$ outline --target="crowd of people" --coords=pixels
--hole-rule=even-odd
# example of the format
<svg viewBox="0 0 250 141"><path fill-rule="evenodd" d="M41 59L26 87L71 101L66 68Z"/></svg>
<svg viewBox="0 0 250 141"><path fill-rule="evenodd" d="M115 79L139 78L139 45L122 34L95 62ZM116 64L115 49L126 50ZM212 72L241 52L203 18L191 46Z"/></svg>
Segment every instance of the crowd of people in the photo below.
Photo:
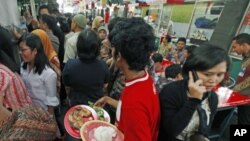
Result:
<svg viewBox="0 0 250 141"><path fill-rule="evenodd" d="M105 26L103 17L97 15L93 20L91 25L83 13L76 14L68 18L68 25L63 24L59 26L57 18L51 12L48 6L44 5L39 8L38 21L27 20L28 33L20 34L14 29L11 33L3 27L0 27L0 128L0 140L53 140L57 139L69 141L79 140L72 137L65 131L64 126L58 117L65 115L60 108L66 104L68 108L82 104L87 105L91 102L106 109L111 117L111 123L116 125L119 130L124 134L124 141L209 141L208 135L218 106L218 96L212 90L223 81L230 65L230 59L226 50L214 45L209 44L186 46L186 38L178 38L176 45L171 42L171 36L165 35L158 49L155 44L155 35L152 27L141 18L125 18L117 17L112 19ZM250 59L250 34L241 34L232 39L234 51L244 56L244 61L234 90L246 95L250 93ZM239 118L239 124L250 124L250 106L242 106L238 108ZM14 44L12 35L18 41Z"/></svg>

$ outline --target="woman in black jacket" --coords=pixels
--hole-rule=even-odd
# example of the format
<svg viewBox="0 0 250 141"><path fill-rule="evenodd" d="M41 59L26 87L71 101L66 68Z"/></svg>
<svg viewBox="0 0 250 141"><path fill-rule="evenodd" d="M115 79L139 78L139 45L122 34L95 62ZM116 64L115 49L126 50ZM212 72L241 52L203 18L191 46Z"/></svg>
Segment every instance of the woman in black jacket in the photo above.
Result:
<svg viewBox="0 0 250 141"><path fill-rule="evenodd" d="M211 90L222 81L224 77L224 75L228 69L230 62L229 58L226 51L219 47L207 44L195 49L191 56L188 57L183 67L182 73L183 71L184 80L174 82L169 84L164 87L160 94L161 112L161 124L159 136L159 141L188 141L196 135L199 135L199 141L206 140L213 118L216 112L218 101L217 95Z"/></svg>

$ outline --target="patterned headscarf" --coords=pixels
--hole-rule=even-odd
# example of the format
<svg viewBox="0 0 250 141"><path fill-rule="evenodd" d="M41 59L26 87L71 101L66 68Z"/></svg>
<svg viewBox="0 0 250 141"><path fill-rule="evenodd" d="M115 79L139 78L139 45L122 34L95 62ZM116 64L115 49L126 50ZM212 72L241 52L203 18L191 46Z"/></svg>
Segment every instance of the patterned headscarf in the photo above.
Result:
<svg viewBox="0 0 250 141"><path fill-rule="evenodd" d="M92 25L92 29L95 29L97 31L98 28L103 25L104 21L103 17L99 16L96 16L93 21Z"/></svg>

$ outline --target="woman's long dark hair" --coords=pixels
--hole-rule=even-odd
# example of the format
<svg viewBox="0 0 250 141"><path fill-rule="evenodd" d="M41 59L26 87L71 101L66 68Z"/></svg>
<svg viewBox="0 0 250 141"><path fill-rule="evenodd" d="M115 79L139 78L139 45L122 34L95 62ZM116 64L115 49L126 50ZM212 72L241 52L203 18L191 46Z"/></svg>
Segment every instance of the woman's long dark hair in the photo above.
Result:
<svg viewBox="0 0 250 141"><path fill-rule="evenodd" d="M49 63L49 61L47 57L44 52L42 43L40 39L37 35L33 34L27 34L27 35L22 37L21 42L26 42L26 45L33 51L35 48L37 51L37 53L35 58L34 67L34 72L39 74L40 75L45 68L46 66L50 66ZM27 66L28 62L25 62L22 67L24 68L22 69L27 69Z"/></svg>
<svg viewBox="0 0 250 141"><path fill-rule="evenodd" d="M18 59L18 53L17 48L11 40L11 35L6 29L1 26L0 27L0 63L1 63L10 69L11 71L19 73L20 68L18 64L17 57Z"/></svg>
<svg viewBox="0 0 250 141"><path fill-rule="evenodd" d="M218 64L225 61L227 64L227 71L229 68L230 62L231 62L227 52L222 48L214 45L209 44L205 44L198 47L197 47L187 59L184 65L183 66L183 71L182 69L183 75L186 79L188 76L188 72L193 70L198 71L204 71L212 68Z"/></svg>

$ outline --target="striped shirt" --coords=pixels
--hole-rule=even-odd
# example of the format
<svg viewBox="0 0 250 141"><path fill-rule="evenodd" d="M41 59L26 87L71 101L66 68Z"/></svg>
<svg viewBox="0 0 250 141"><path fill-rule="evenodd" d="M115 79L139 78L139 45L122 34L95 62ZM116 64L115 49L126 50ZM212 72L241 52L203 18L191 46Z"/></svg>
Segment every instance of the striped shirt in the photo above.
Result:
<svg viewBox="0 0 250 141"><path fill-rule="evenodd" d="M8 68L2 64L0 64L0 95L3 96L3 103L4 107L12 109L16 109L27 106L31 105L31 101L30 97L29 97L25 86L19 74L15 73L14 73Z"/></svg>

